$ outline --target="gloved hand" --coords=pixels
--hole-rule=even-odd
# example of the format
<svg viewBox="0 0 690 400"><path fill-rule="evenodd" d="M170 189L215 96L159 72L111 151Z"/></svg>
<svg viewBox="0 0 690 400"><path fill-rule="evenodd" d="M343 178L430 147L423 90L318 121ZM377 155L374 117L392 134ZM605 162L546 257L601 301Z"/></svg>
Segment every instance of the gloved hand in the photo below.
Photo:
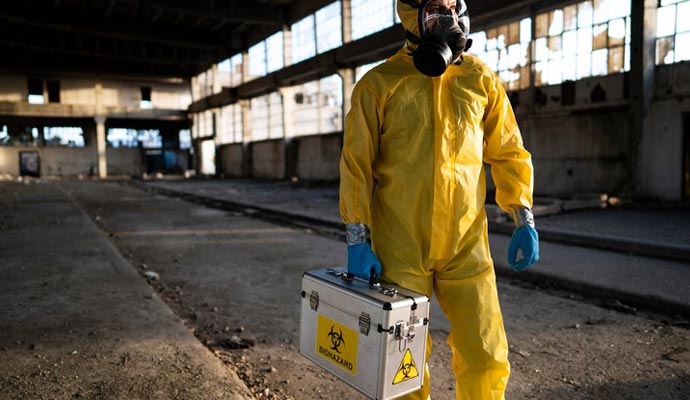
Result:
<svg viewBox="0 0 690 400"><path fill-rule="evenodd" d="M539 249L538 234L535 228L530 225L524 225L519 227L515 228L508 249L508 261L514 271L520 271L525 269L535 263L539 260ZM522 252L523 258L516 260L518 251L519 248Z"/></svg>
<svg viewBox="0 0 690 400"><path fill-rule="evenodd" d="M352 245L348 245L347 249L348 253L348 272L358 277L373 283L380 277L382 269L380 260L378 258L373 252L369 243L366 242Z"/></svg>

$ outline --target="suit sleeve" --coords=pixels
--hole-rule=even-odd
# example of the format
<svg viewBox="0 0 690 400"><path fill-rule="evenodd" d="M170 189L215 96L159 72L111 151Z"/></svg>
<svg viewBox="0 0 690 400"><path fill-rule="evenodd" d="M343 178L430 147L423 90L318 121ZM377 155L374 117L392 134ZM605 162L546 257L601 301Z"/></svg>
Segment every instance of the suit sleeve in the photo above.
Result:
<svg viewBox="0 0 690 400"><path fill-rule="evenodd" d="M484 116L484 162L491 166L491 173L496 189L496 202L501 209L508 212L515 206L527 207L531 208L533 201L533 167L530 153L524 147L522 137L510 102L503 87L495 74L491 73L484 78L488 101Z"/></svg>
<svg viewBox="0 0 690 400"><path fill-rule="evenodd" d="M361 81L356 85L351 98L351 108L346 117L342 152L339 166L340 170L339 207L341 218L344 223L363 223L367 225L371 225L371 202L373 190L373 167L378 151L381 114L378 98L372 88Z"/></svg>

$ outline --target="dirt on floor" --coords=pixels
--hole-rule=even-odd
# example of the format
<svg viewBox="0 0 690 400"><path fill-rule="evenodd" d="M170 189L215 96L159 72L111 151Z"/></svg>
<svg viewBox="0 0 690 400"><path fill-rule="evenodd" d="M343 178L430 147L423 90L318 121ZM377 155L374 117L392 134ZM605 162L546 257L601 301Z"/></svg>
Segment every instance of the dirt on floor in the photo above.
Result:
<svg viewBox="0 0 690 400"><path fill-rule="evenodd" d="M309 232L291 229L161 196L154 196L128 186L111 183L62 183L64 188L98 225L131 265L203 344L241 378L258 399L364 399L362 395L303 357L298 353L300 289L302 273L307 270L339 265L345 262L344 243ZM620 303L609 303L604 307L588 299L499 277L498 286L511 353L512 373L507 394L508 399L636 400L640 399L677 400L690 399L690 333L687 322L672 316L645 315ZM448 325L435 305L430 328L434 347L429 363L432 379L432 398L436 400L453 399L455 382L449 367L450 353L445 341ZM121 368L124 359L98 365L98 374L109 374L112 369ZM80 342L87 348L96 336L80 338ZM179 374L182 379L186 371L165 371Z"/></svg>

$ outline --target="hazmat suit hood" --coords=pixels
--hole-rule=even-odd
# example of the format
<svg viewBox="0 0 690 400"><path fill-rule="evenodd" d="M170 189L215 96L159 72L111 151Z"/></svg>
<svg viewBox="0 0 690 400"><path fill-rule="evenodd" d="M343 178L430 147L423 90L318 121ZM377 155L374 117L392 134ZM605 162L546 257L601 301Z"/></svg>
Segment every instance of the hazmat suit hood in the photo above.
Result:
<svg viewBox="0 0 690 400"><path fill-rule="evenodd" d="M406 32L406 45L412 52L416 49L423 39L423 35L419 26L422 20L422 12L429 0L396 0L396 11ZM456 11L459 17L465 15L469 26L469 17L465 0L457 0L457 4ZM466 51L471 44L471 39L468 39Z"/></svg>
<svg viewBox="0 0 690 400"><path fill-rule="evenodd" d="M396 0L396 7L397 13L405 30L407 35L407 39L406 43L408 48L412 50L416 49L417 44L413 42L414 38L410 38L410 34L417 38L421 37L418 24L419 12L421 6L421 2L426 0L417 1L417 0L406 1L402 0ZM410 2L418 4L415 8Z"/></svg>

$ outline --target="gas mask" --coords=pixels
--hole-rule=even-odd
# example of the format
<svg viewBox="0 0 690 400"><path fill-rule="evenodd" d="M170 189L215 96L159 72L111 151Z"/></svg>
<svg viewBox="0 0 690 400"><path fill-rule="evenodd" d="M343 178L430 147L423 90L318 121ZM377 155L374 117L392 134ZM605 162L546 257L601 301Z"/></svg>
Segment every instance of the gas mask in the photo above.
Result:
<svg viewBox="0 0 690 400"><path fill-rule="evenodd" d="M418 21L421 37L416 50L412 52L414 64L419 71L428 76L435 77L444 73L448 66L459 58L463 51L469 49L472 41L468 40L469 28L469 17L465 0L457 0L457 6L453 9L446 6L446 1L440 0L429 0L420 7Z"/></svg>

